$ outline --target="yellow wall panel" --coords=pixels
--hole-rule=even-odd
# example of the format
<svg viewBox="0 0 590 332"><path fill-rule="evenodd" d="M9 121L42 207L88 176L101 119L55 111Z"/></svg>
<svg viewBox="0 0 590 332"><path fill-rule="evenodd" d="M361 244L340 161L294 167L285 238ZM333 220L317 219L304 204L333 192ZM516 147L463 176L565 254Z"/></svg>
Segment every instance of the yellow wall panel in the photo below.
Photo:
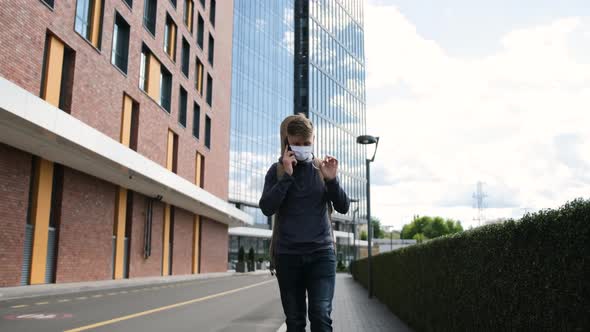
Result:
<svg viewBox="0 0 590 332"><path fill-rule="evenodd" d="M173 165L174 143L174 134L170 129L168 132L167 151L166 168L171 171L172 171Z"/></svg>
<svg viewBox="0 0 590 332"><path fill-rule="evenodd" d="M165 206L163 226L163 238L162 269L162 275L166 277L169 273L169 252L170 224L171 210L170 205L166 204Z"/></svg>
<svg viewBox="0 0 590 332"><path fill-rule="evenodd" d="M47 46L45 64L46 64L45 71L45 82L43 82L43 89L42 98L54 106L59 107L63 62L65 45L54 36L50 36Z"/></svg>
<svg viewBox="0 0 590 332"><path fill-rule="evenodd" d="M149 54L147 61L148 61L148 71L147 75L148 75L147 91L148 95L152 97L154 100L159 102L160 98L160 85L161 65L159 61L155 57L153 54Z"/></svg>
<svg viewBox="0 0 590 332"><path fill-rule="evenodd" d="M188 2L187 7L188 15L187 13L188 20L187 25L189 29L189 30L192 34L193 28L193 1L191 0L187 0Z"/></svg>
<svg viewBox="0 0 590 332"><path fill-rule="evenodd" d="M203 65L200 63L198 63L196 71L197 71L196 76L197 91L201 94L202 94L203 76Z"/></svg>
<svg viewBox="0 0 590 332"><path fill-rule="evenodd" d="M170 41L169 39L170 44L168 46L169 48L168 53L173 60L175 59L176 47L176 29L177 29L176 25L172 24L171 23L170 32Z"/></svg>
<svg viewBox="0 0 590 332"><path fill-rule="evenodd" d="M124 263L124 244L125 234L126 218L127 196L127 189L119 187L116 200L115 216L116 234L116 241L115 272L114 279L123 279Z"/></svg>
<svg viewBox="0 0 590 332"><path fill-rule="evenodd" d="M199 188L201 185L201 167L203 167L203 165L201 165L203 158L202 158L200 153L197 152L197 156L195 159L195 183Z"/></svg>
<svg viewBox="0 0 590 332"><path fill-rule="evenodd" d="M102 2L101 0L94 0L92 4L93 5L92 9L91 24L91 28L90 41L95 47L99 48L99 42L101 26L101 22Z"/></svg>
<svg viewBox="0 0 590 332"><path fill-rule="evenodd" d="M121 127L120 139L122 144L129 147L130 143L131 129L131 123L133 103L132 99L128 95L124 95L122 116Z"/></svg>
<svg viewBox="0 0 590 332"><path fill-rule="evenodd" d="M33 195L31 221L34 226L30 284L41 284L45 283L48 235L50 218L51 199L53 182L54 164L51 162L43 159L39 159L39 163L35 175L35 185L33 189Z"/></svg>

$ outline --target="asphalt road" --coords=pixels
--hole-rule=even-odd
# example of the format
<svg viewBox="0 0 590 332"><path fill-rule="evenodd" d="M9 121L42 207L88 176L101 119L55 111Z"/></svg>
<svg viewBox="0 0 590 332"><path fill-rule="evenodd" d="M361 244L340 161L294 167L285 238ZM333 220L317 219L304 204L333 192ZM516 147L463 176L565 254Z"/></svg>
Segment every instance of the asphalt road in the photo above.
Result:
<svg viewBox="0 0 590 332"><path fill-rule="evenodd" d="M146 286L126 288L107 291L97 291L0 302L0 331L65 331L69 332L82 331L219 331L227 332L234 331L245 332L249 331L274 332L281 326L284 320L276 279L267 274L260 276L234 276L168 284L163 286Z"/></svg>

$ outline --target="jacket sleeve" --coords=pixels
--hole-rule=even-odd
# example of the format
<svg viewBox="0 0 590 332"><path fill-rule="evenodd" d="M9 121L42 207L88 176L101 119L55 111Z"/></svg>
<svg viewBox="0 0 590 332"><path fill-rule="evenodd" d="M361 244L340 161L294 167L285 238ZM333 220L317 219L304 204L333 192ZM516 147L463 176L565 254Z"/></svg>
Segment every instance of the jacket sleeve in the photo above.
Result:
<svg viewBox="0 0 590 332"><path fill-rule="evenodd" d="M326 181L327 192L328 198L332 203L335 210L341 214L345 214L348 212L350 205L350 201L347 195L341 187L337 177L329 181Z"/></svg>
<svg viewBox="0 0 590 332"><path fill-rule="evenodd" d="M263 192L259 202L259 206L265 216L270 216L276 213L281 205L288 191L294 180L292 176L286 173L277 182L277 165L276 163L271 166L266 175Z"/></svg>

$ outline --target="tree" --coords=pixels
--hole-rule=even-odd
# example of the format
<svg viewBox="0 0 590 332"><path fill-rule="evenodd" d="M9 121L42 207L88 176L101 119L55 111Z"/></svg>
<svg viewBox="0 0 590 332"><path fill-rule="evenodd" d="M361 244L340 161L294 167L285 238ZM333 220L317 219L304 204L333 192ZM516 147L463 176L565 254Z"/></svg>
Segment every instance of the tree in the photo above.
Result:
<svg viewBox="0 0 590 332"><path fill-rule="evenodd" d="M366 241L368 239L367 232L363 230L363 231L360 232L360 240Z"/></svg>
<svg viewBox="0 0 590 332"><path fill-rule="evenodd" d="M371 217L373 229L373 238L377 239L378 238L383 238L384 232L381 226L381 223L379 219L375 217Z"/></svg>
<svg viewBox="0 0 590 332"><path fill-rule="evenodd" d="M248 261L250 262L254 262L255 260L255 253L253 248L252 246L249 250L248 255Z"/></svg>
<svg viewBox="0 0 590 332"><path fill-rule="evenodd" d="M248 263L247 261L248 269L249 271L253 271L255 270L254 266L255 260L255 253L253 248L252 246L249 250L248 255Z"/></svg>
<svg viewBox="0 0 590 332"><path fill-rule="evenodd" d="M449 219L446 220L441 217L415 216L411 223L404 225L399 238L406 239L415 239L419 242L428 239L430 239L449 234L451 234L463 231L463 229L460 222Z"/></svg>
<svg viewBox="0 0 590 332"><path fill-rule="evenodd" d="M241 246L238 251L238 262L243 262L245 258L245 251L243 247L244 246Z"/></svg>
<svg viewBox="0 0 590 332"><path fill-rule="evenodd" d="M443 218L439 217L436 217L431 219L429 223L425 225L423 229L424 233L424 235L428 238L434 238L447 234L449 234L449 230Z"/></svg>
<svg viewBox="0 0 590 332"><path fill-rule="evenodd" d="M454 221L450 219L448 219L447 221L446 219L446 223L450 233L454 233L461 232L464 230L460 222L458 221Z"/></svg>
<svg viewBox="0 0 590 332"><path fill-rule="evenodd" d="M428 239L423 235L425 234L419 233L418 233L413 236L413 239L417 241L417 243L421 243L425 240Z"/></svg>

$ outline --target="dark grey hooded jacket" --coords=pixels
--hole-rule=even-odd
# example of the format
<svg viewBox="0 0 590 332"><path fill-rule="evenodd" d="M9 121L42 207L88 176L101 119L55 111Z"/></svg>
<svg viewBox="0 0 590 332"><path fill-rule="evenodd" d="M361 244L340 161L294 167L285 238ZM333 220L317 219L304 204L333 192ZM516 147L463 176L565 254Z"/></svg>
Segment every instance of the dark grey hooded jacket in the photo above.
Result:
<svg viewBox="0 0 590 332"><path fill-rule="evenodd" d="M349 198L340 186L338 178L322 183L322 180L312 162L298 162L293 171L293 176L286 173L278 181L277 177L277 162L271 166L266 175L263 193L258 205L266 216L271 216L278 212L279 218L278 238L276 249L277 254L305 254L324 249L333 248L327 203L330 202L336 211L343 214L348 212L350 203Z"/></svg>

